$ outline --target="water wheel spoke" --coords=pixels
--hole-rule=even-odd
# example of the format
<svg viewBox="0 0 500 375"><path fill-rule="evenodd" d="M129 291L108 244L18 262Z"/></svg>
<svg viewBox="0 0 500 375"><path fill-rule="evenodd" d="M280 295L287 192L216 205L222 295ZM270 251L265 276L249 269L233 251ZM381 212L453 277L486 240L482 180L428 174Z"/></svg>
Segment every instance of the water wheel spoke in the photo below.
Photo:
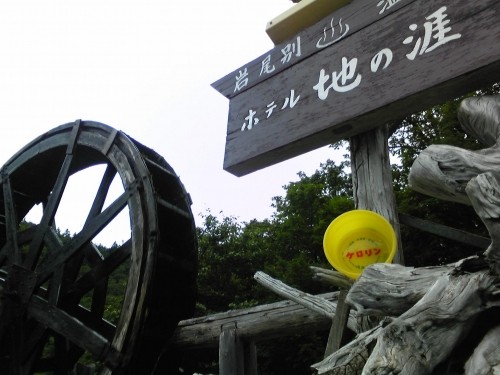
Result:
<svg viewBox="0 0 500 375"><path fill-rule="evenodd" d="M23 362L28 369L39 357L48 339L47 330L46 326L39 324L35 324L37 325L32 326L28 334L25 336L23 346L24 357Z"/></svg>
<svg viewBox="0 0 500 375"><path fill-rule="evenodd" d="M5 250L6 256L11 259L7 263L13 263L20 264L21 256L17 240L17 217L14 205L14 200L9 176L5 172L2 176L3 188L3 194L5 215L6 237L6 252Z"/></svg>
<svg viewBox="0 0 500 375"><path fill-rule="evenodd" d="M61 294L63 295L67 294L67 290L73 285L75 281L78 277L84 263L84 259L86 259L89 265L92 267L102 262L104 257L98 249L94 243L90 243L85 246L84 250L80 252L76 255L69 259L66 263L64 269L64 275L61 287Z"/></svg>
<svg viewBox="0 0 500 375"><path fill-rule="evenodd" d="M106 300L108 288L108 277L100 281L94 288L92 296L91 311L94 316L98 318L102 317L104 313L106 305Z"/></svg>
<svg viewBox="0 0 500 375"><path fill-rule="evenodd" d="M85 226L88 223L101 212L103 207L112 182L117 172L115 168L111 165L108 165L103 175L102 179L90 210L87 217Z"/></svg>
<svg viewBox="0 0 500 375"><path fill-rule="evenodd" d="M120 353L115 350L107 339L64 311L54 306L49 304L38 296L33 296L28 307L28 312L29 316L52 330L79 347L91 353L94 357L112 367L117 367L121 358Z"/></svg>
<svg viewBox="0 0 500 375"><path fill-rule="evenodd" d="M79 305L71 308L70 313L74 317L85 324L85 325L94 330L107 339L111 341L116 330L116 326L108 321L101 317L97 317L93 312Z"/></svg>
<svg viewBox="0 0 500 375"><path fill-rule="evenodd" d="M49 197L40 222L39 229L30 244L29 251L24 263L26 268L34 268L41 252L46 231L53 224L55 216L65 188L70 175L70 170L74 155L74 151L79 129L79 122L73 127L63 163Z"/></svg>
<svg viewBox="0 0 500 375"><path fill-rule="evenodd" d="M65 301L78 301L87 293L98 286L101 282L109 277L109 275L127 260L130 258L131 250L132 248L130 240L114 251L107 257L83 275L68 289L68 293L64 297Z"/></svg>
<svg viewBox="0 0 500 375"><path fill-rule="evenodd" d="M85 245L89 243L112 219L116 217L127 204L128 199L137 191L137 185L135 185L123 193L108 207L91 221L54 257L41 265L37 270L39 276L38 285L43 284L57 268L61 267L68 259L83 249Z"/></svg>
<svg viewBox="0 0 500 375"><path fill-rule="evenodd" d="M16 228L17 237L16 241L19 247L25 244L29 243L35 234L37 230L37 225L33 225L24 230L18 233ZM0 265L3 265L9 255L11 248L10 244L7 241L0 250Z"/></svg>

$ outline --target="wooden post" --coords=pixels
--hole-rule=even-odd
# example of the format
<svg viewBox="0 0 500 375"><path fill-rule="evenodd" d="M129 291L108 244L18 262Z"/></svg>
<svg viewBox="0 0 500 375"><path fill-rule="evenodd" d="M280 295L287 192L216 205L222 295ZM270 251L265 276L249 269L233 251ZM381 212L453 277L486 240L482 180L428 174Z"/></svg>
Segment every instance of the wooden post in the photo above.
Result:
<svg viewBox="0 0 500 375"><path fill-rule="evenodd" d="M404 264L403 252L401 242L399 222L392 182L392 177L389 159L388 142L388 126L382 126L350 138L351 167L353 184L353 195L356 209L367 209L378 213L388 219L395 231L398 241L398 251L394 259L394 263Z"/></svg>
<svg viewBox="0 0 500 375"><path fill-rule="evenodd" d="M338 298L337 307L330 331L324 357L327 357L334 352L340 348L343 336L347 325L350 309L349 305L346 302L347 290L340 290Z"/></svg>
<svg viewBox="0 0 500 375"><path fill-rule="evenodd" d="M235 322L220 327L222 331L219 340L219 375L244 375L244 352L242 343L237 334L237 329Z"/></svg>
<svg viewBox="0 0 500 375"><path fill-rule="evenodd" d="M256 345L255 341L244 342L244 375L257 375L257 352Z"/></svg>

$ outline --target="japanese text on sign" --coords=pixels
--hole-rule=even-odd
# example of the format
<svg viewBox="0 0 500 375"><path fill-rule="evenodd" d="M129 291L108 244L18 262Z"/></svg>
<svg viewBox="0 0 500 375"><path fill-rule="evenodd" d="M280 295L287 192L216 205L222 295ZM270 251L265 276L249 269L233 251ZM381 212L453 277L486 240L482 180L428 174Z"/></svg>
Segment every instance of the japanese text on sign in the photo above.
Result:
<svg viewBox="0 0 500 375"><path fill-rule="evenodd" d="M323 68L319 71L317 81L311 87L316 93L319 100L327 100L330 92L344 93L356 89L361 83L365 74L382 72L389 68L395 57L393 51L387 47L373 54L371 59L368 73L364 72L365 67L358 66L358 58L342 56L338 68L330 73ZM413 61L423 54L429 53L450 42L461 38L461 34L452 32L446 6L443 6L426 17L422 25L414 23L408 26L409 34L400 43L409 47L408 51L403 58ZM264 116L266 120L279 111L290 110L299 105L300 93L290 88L289 93L285 98L277 98L268 103L265 112L259 113L254 109L249 109L241 127L241 131L252 130ZM295 42L287 45L282 51L285 57L280 60L283 64L291 61L294 55L300 56L300 36ZM237 83L235 89L241 90L248 82L248 74L245 69L240 71L236 78ZM271 73L275 68L271 63L271 58L269 54L262 63L261 74ZM338 25L339 33L335 42L343 38L349 30L348 25L344 25L339 21ZM387 7L394 5L397 1L390 2L379 2L379 5L386 3ZM329 45L324 39L320 45L325 46Z"/></svg>

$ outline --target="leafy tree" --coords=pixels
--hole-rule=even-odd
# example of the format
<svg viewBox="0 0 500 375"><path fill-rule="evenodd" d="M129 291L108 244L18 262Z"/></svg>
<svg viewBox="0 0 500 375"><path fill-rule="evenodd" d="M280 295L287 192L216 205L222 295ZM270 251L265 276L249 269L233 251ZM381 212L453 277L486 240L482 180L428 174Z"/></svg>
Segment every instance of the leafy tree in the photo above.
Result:
<svg viewBox="0 0 500 375"><path fill-rule="evenodd" d="M265 264L274 263L274 254L267 244L270 234L269 229L271 224L268 220L260 221L255 220L244 224L240 223L233 217L218 218L210 213L204 217L204 226L197 229L199 245L199 260L200 266L198 275L199 293L199 312L224 311L233 308L249 307L265 300L262 293L253 279L254 273L258 270L265 268Z"/></svg>
<svg viewBox="0 0 500 375"><path fill-rule="evenodd" d="M334 161L329 160L320 165L319 169L309 176L302 172L298 173L299 181L292 182L284 186L285 196L273 197L273 206L276 211L272 218L272 249L278 253L276 264L268 266L269 273L291 285L310 292L319 292L321 285L312 281L309 265L325 265L326 260L323 252L323 238L325 230L335 217L353 208L352 193L352 185L350 176L346 171L346 162L337 165Z"/></svg>

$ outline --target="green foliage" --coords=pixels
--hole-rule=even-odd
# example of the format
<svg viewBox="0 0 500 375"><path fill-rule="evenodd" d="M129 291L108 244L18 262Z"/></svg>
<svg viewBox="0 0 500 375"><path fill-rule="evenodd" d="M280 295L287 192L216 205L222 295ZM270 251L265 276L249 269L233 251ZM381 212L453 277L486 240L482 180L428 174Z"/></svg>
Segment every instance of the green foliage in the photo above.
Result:
<svg viewBox="0 0 500 375"><path fill-rule="evenodd" d="M266 240L269 236L270 221L253 221L244 225L240 223L233 217L225 217L221 219L209 213L204 218L204 226L197 229L199 245L199 271L198 275L199 295L198 311L222 311L240 306L246 307L257 304L263 295L253 279L254 273L268 263L272 263L274 255L266 245Z"/></svg>
<svg viewBox="0 0 500 375"><path fill-rule="evenodd" d="M277 243L275 251L279 251L282 258L290 259L304 252L315 263L323 261L322 242L324 232L333 218L353 207L352 198L352 187L350 175L345 172L345 161L338 165L333 161L329 160L320 165L320 169L310 176L306 176L302 171L298 175L300 180L284 186L286 196L273 198L273 206L276 211L273 218L273 226L275 238Z"/></svg>

